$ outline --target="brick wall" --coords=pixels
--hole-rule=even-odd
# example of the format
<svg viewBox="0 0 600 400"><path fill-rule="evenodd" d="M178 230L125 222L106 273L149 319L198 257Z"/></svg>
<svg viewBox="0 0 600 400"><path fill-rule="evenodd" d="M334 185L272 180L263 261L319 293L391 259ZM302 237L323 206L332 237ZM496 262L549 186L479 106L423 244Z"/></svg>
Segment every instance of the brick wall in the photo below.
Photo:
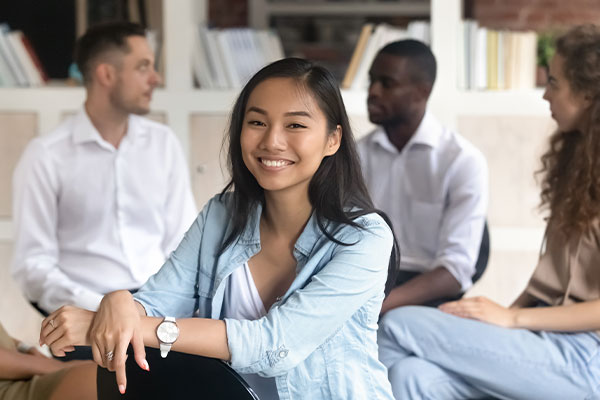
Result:
<svg viewBox="0 0 600 400"><path fill-rule="evenodd" d="M224 28L248 26L248 0L209 0L209 15L208 19L211 27Z"/></svg>
<svg viewBox="0 0 600 400"><path fill-rule="evenodd" d="M465 0L465 17L475 18L480 24L489 28L498 29L524 30L529 29L540 31L559 29L573 25L585 23L600 23L600 1L596 0Z"/></svg>
<svg viewBox="0 0 600 400"><path fill-rule="evenodd" d="M600 24L600 0L464 0L464 7L465 17L477 19L484 26L495 29L501 29L522 30L531 29L538 31L558 29L577 24L586 23L595 23ZM212 26L219 27L225 27L246 26L248 14L248 0L209 0L209 20Z"/></svg>

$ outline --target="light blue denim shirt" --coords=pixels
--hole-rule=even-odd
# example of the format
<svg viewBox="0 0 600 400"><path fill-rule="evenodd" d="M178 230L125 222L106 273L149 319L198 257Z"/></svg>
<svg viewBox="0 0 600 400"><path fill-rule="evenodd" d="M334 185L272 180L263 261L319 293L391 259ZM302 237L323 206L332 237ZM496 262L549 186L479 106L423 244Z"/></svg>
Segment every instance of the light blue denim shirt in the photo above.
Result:
<svg viewBox="0 0 600 400"><path fill-rule="evenodd" d="M296 277L287 292L268 311L267 315L257 320L237 320L225 318L232 367L241 373L257 373L262 376L275 378L280 399L393 399L386 369L379 361L376 339L378 317L382 301L393 240L391 230L378 214L368 214L355 219L365 230L342 224L328 223L327 230L338 240L352 245L345 246L334 243L322 234L313 214L295 245L293 253L297 261ZM134 296L151 316L193 317L196 292L199 296L199 317L222 319L223 301L228 278L234 269L240 267L260 250L260 236L259 227L261 207L257 207L249 217L249 223L238 239L220 255L218 251L230 229L230 213L227 203L232 197L228 194L221 200L216 196L206 205L179 245L157 274L151 277Z"/></svg>

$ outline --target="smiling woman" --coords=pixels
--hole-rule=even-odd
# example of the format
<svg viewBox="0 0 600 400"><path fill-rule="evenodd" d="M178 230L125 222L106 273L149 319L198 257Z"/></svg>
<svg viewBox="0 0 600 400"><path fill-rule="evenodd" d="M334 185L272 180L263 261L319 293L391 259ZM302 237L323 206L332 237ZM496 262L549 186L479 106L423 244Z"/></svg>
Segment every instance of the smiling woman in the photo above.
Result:
<svg viewBox="0 0 600 400"><path fill-rule="evenodd" d="M228 135L228 161L232 179L221 194L210 200L168 261L134 296L123 290L105 296L97 314L67 306L50 315L42 324L41 339L59 353L76 344L90 343L97 363L116 371L120 391L126 391L125 352L131 342L138 365L147 371L144 346L160 347L165 356L171 348L178 351L225 359L248 380L255 391L264 398L346 399L350 398L393 399L384 366L377 360L377 322L385 290L394 282L399 253L386 216L374 209L364 184L350 126L336 81L327 70L300 59L283 59L267 66L250 79L234 105ZM50 321L58 322L58 329L51 326Z"/></svg>

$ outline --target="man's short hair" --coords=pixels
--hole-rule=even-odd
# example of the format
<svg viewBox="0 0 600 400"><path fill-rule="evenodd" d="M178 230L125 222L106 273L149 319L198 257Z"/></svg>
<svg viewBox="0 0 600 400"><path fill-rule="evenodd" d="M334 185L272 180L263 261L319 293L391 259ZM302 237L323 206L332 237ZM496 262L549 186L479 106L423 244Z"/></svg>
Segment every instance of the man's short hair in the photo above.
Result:
<svg viewBox="0 0 600 400"><path fill-rule="evenodd" d="M127 54L130 50L126 39L131 36L140 36L145 37L146 33L145 29L140 25L135 23L122 21L117 21L98 24L89 28L84 35L79 38L75 46L75 61L83 77L84 83L88 83L91 81L93 64L96 58L110 51L117 50Z"/></svg>
<svg viewBox="0 0 600 400"><path fill-rule="evenodd" d="M436 60L429 46L417 40L409 39L389 43L380 50L378 54L388 54L406 58L410 61L411 69L410 67L411 80L428 84L433 86L436 78L437 65Z"/></svg>

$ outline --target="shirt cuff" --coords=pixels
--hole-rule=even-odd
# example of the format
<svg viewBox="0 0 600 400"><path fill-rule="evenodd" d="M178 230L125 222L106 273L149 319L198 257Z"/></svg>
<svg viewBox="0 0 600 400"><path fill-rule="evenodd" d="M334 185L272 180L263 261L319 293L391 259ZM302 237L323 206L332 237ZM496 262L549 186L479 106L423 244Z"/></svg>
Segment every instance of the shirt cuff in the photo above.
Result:
<svg viewBox="0 0 600 400"><path fill-rule="evenodd" d="M80 293L77 295L75 303L76 306L92 311L97 311L97 310L104 295L100 294L96 292L85 289L82 289Z"/></svg>
<svg viewBox="0 0 600 400"><path fill-rule="evenodd" d="M472 287L472 277L475 268L468 268L463 265L459 265L456 261L449 258L440 258L435 260L433 264L434 268L440 266L446 268L457 281L461 287L461 292L465 292Z"/></svg>

